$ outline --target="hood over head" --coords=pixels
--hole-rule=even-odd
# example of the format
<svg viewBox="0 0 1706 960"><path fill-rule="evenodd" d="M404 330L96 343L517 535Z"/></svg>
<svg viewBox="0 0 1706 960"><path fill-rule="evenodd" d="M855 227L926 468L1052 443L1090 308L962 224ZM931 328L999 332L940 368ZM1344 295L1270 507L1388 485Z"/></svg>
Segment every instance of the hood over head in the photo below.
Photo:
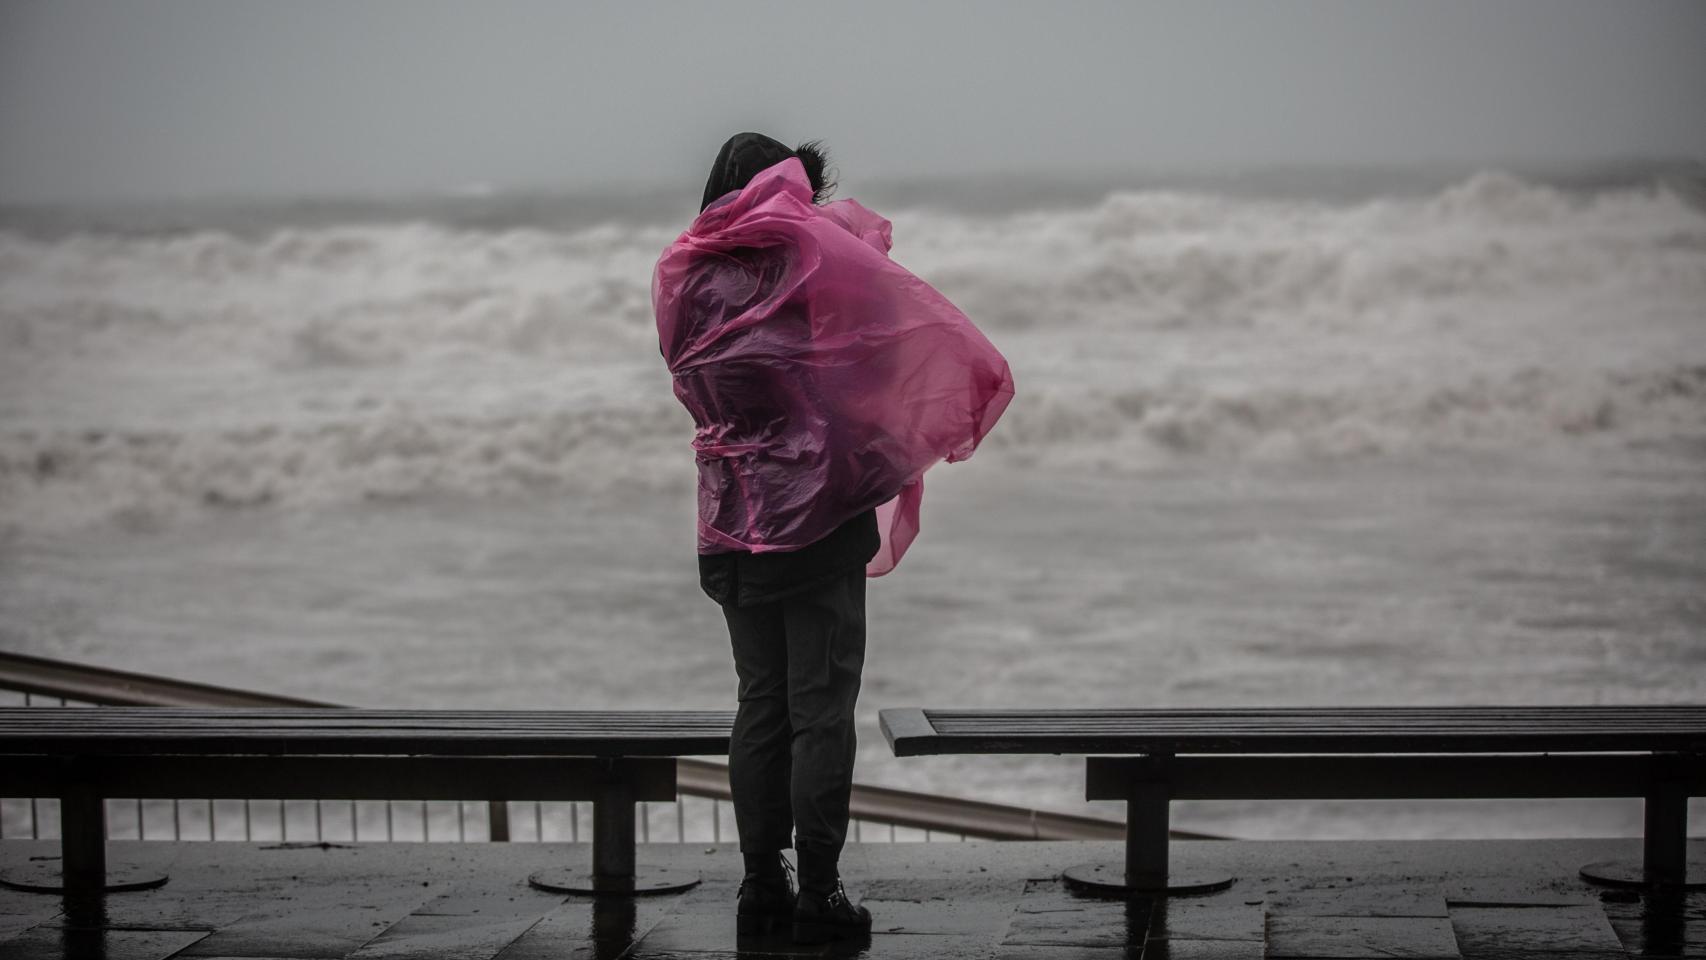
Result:
<svg viewBox="0 0 1706 960"><path fill-rule="evenodd" d="M719 151L707 182L701 205L701 212L718 198L730 192L742 189L759 172L796 154L793 149L770 137L754 132L741 132L728 139Z"/></svg>

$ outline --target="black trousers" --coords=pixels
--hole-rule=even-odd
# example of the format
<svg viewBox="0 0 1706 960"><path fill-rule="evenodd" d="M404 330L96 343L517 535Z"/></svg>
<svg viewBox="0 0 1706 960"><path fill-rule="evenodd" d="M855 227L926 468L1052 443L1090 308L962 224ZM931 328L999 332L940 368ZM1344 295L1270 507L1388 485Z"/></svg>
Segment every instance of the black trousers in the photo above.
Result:
<svg viewBox="0 0 1706 960"><path fill-rule="evenodd" d="M865 572L862 566L820 584L767 603L746 607L724 604L738 679L738 710L732 733L729 764L731 789L741 851L753 854L789 848L834 861L845 843L856 742L853 718L865 652Z"/></svg>

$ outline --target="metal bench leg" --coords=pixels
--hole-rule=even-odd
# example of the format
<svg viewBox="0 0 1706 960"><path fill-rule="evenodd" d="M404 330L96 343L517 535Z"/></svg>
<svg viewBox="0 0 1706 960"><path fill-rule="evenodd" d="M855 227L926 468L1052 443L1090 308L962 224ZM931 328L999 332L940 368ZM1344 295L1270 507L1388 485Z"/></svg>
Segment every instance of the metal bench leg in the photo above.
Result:
<svg viewBox="0 0 1706 960"><path fill-rule="evenodd" d="M1706 865L1690 866L1687 856L1688 789L1681 755L1658 755L1653 757L1653 775L1645 798L1643 860L1639 863L1628 861L1608 861L1590 864L1581 868L1580 875L1590 881L1615 885L1653 887L1694 888L1706 887Z"/></svg>
<svg viewBox="0 0 1706 960"><path fill-rule="evenodd" d="M1127 803L1126 841L1124 879L1127 886L1137 889L1162 889L1168 886L1168 858L1170 815L1170 795L1165 783L1136 781L1132 784Z"/></svg>
<svg viewBox="0 0 1706 960"><path fill-rule="evenodd" d="M70 895L87 895L103 892L106 880L106 850L104 803L101 797L90 791L80 790L61 796L61 819L62 871L65 894Z"/></svg>
<svg viewBox="0 0 1706 960"><path fill-rule="evenodd" d="M700 879L697 872L657 867L639 867L636 863L635 820L637 800L675 799L675 760L612 760L603 781L597 785L593 802L592 871L556 870L542 871L531 876L529 882L535 888L564 893L629 896L676 892L696 885Z"/></svg>
<svg viewBox="0 0 1706 960"><path fill-rule="evenodd" d="M1687 872L1686 841L1688 798L1684 793L1672 791L1650 793L1645 799L1643 854L1644 871L1650 883L1677 884L1685 881Z"/></svg>
<svg viewBox="0 0 1706 960"><path fill-rule="evenodd" d="M60 797L61 855L58 863L40 861L0 876L0 885L30 892L63 894L69 898L88 898L106 893L145 890L163 885L168 878L164 873L130 867L108 868L106 853L106 824L104 800L90 766L86 761L70 760L64 766L65 785Z"/></svg>
<svg viewBox="0 0 1706 960"><path fill-rule="evenodd" d="M593 803L593 833L592 842L593 876L596 880L603 880L618 884L625 881L631 884L635 876L635 803L631 789L625 784L614 784L605 788L603 795Z"/></svg>
<svg viewBox="0 0 1706 960"><path fill-rule="evenodd" d="M1087 799L1125 799L1127 806L1125 857L1122 863L1101 862L1076 865L1062 874L1068 883L1087 892L1118 895L1206 893L1224 889L1235 881L1230 875L1193 870L1176 872L1169 867L1170 805L1173 789L1169 774L1171 755L1126 758L1089 758L1087 762Z"/></svg>

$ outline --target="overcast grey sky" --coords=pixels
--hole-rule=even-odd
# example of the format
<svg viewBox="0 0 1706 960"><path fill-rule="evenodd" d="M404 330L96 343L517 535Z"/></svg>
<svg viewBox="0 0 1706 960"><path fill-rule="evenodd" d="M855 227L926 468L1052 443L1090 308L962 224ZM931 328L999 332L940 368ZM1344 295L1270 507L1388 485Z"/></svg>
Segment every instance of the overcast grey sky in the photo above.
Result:
<svg viewBox="0 0 1706 960"><path fill-rule="evenodd" d="M1230 165L1706 157L1706 3L1699 0L1412 0L1408 2L869 2L427 2L423 0L0 0L0 200L420 190L469 184L580 187L615 180L700 179L726 135L751 128L791 141L824 137L845 175L933 175L962 170L1061 173Z"/></svg>

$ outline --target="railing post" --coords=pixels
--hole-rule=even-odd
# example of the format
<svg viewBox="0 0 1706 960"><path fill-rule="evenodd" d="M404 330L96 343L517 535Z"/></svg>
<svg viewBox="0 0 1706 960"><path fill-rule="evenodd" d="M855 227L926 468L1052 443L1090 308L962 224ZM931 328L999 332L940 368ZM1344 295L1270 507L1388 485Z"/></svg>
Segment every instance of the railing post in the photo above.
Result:
<svg viewBox="0 0 1706 960"><path fill-rule="evenodd" d="M507 800L493 800L488 802L488 832L490 841L499 842L506 842L510 840L508 805Z"/></svg>

